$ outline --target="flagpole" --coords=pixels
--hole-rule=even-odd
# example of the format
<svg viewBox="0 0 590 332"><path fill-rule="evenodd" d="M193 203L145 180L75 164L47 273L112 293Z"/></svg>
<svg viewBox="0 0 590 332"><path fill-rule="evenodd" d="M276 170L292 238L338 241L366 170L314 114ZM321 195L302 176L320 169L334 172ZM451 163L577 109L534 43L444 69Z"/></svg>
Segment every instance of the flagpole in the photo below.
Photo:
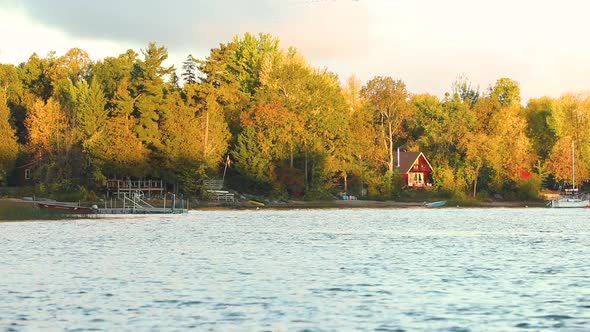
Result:
<svg viewBox="0 0 590 332"><path fill-rule="evenodd" d="M228 154L225 161L224 171L223 174L222 180L223 182L226 174L227 167L229 160L229 154Z"/></svg>

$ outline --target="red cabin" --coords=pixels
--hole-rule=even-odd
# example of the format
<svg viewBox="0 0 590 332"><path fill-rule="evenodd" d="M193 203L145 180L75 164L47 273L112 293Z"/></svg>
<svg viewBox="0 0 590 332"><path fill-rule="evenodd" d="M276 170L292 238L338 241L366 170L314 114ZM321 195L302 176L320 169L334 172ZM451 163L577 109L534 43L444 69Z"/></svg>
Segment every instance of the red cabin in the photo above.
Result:
<svg viewBox="0 0 590 332"><path fill-rule="evenodd" d="M431 186L432 184L431 178L432 168L425 156L420 152L398 152L398 164L397 166L399 171L402 176L404 185L409 188L426 188Z"/></svg>

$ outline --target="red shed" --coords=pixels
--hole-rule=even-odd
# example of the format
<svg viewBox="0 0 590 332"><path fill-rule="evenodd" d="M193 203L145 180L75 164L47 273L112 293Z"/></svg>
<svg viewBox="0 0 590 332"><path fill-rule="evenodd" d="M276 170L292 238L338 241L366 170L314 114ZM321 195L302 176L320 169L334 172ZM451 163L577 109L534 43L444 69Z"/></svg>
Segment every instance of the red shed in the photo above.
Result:
<svg viewBox="0 0 590 332"><path fill-rule="evenodd" d="M39 167L42 166L42 159L38 158L31 161L25 164L16 167L13 174L14 184L18 186L25 186L34 184L34 174Z"/></svg>
<svg viewBox="0 0 590 332"><path fill-rule="evenodd" d="M410 188L423 188L430 187L432 183L431 179L432 167L422 152L398 152L398 164L397 166L399 171L402 176L404 185Z"/></svg>

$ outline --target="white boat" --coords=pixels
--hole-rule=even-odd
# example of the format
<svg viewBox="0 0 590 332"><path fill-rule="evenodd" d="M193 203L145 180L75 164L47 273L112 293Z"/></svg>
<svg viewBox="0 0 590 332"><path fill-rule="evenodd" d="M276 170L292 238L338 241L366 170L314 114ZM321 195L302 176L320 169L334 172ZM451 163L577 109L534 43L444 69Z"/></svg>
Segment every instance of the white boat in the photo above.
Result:
<svg viewBox="0 0 590 332"><path fill-rule="evenodd" d="M553 200L550 203L550 207L555 208L590 208L590 201L589 199L585 199L572 197L560 197L559 199Z"/></svg>
<svg viewBox="0 0 590 332"><path fill-rule="evenodd" d="M567 196L563 196L551 201L548 205L553 208L590 208L590 199L586 198L576 197L576 192L579 190L576 188L575 175L575 144L576 143L572 142L572 184L571 195Z"/></svg>

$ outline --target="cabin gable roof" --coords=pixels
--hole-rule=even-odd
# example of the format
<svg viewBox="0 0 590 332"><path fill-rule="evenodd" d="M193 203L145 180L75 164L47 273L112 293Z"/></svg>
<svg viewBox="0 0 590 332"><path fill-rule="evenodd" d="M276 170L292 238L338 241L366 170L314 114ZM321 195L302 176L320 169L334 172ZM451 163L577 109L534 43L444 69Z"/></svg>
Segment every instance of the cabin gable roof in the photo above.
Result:
<svg viewBox="0 0 590 332"><path fill-rule="evenodd" d="M413 165L419 161L421 155L430 169L432 171L432 167L427 159L422 152L399 152L399 170L400 174L404 174L409 173Z"/></svg>

